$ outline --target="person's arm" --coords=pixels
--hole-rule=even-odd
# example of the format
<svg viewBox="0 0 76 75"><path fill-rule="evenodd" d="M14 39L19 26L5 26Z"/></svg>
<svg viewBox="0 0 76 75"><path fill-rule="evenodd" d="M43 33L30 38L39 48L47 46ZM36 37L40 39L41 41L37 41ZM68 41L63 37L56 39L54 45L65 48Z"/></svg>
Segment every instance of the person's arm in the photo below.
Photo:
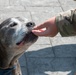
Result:
<svg viewBox="0 0 76 75"><path fill-rule="evenodd" d="M70 10L62 13L55 17L53 17L41 24L37 26L35 26L34 30L32 30L33 33L38 36L49 36L54 37L59 31L61 35L64 36L75 36L76 34L76 9L73 10ZM41 30L44 28L47 28L45 30Z"/></svg>
<svg viewBox="0 0 76 75"><path fill-rule="evenodd" d="M76 9L72 10L71 10L61 13L63 14L60 14L57 16L55 22L56 20L57 29L58 27L58 33L59 31L61 35L64 36L75 36L76 34Z"/></svg>

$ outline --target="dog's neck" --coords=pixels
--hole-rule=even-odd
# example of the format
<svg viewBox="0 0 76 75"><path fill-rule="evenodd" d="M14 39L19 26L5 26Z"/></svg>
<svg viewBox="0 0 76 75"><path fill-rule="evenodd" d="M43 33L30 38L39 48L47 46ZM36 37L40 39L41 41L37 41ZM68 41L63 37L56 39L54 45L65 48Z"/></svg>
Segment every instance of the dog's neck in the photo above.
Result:
<svg viewBox="0 0 76 75"><path fill-rule="evenodd" d="M5 63L7 63L7 54L5 48L0 41L0 67L4 68L6 65Z"/></svg>
<svg viewBox="0 0 76 75"><path fill-rule="evenodd" d="M0 41L0 68L3 69L9 68L15 66L17 63L18 59L24 52L21 53L14 56L11 55L10 57L9 54L6 52L10 49L6 49L1 43Z"/></svg>

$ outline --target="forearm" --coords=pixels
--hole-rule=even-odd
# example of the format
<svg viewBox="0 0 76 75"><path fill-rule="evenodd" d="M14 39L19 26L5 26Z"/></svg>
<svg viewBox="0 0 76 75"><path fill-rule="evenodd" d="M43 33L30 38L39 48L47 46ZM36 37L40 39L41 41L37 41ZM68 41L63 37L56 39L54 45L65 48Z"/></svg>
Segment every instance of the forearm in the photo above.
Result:
<svg viewBox="0 0 76 75"><path fill-rule="evenodd" d="M76 34L76 9L72 10L70 10L62 13L57 16L56 17L55 22L57 26L58 30L62 36L75 36Z"/></svg>

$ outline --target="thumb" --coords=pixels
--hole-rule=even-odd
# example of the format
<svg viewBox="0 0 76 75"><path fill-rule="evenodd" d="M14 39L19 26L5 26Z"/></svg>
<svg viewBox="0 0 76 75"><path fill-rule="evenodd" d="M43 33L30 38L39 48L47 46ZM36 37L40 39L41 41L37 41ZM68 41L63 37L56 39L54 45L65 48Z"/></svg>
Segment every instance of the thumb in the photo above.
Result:
<svg viewBox="0 0 76 75"><path fill-rule="evenodd" d="M35 25L34 30L37 29L35 30L40 30L44 28L45 28L47 27L43 24L41 24L36 26Z"/></svg>
<svg viewBox="0 0 76 75"><path fill-rule="evenodd" d="M38 36L47 36L47 30L32 30L33 33Z"/></svg>
<svg viewBox="0 0 76 75"><path fill-rule="evenodd" d="M43 32L42 30L32 30L33 33L38 36L41 36Z"/></svg>

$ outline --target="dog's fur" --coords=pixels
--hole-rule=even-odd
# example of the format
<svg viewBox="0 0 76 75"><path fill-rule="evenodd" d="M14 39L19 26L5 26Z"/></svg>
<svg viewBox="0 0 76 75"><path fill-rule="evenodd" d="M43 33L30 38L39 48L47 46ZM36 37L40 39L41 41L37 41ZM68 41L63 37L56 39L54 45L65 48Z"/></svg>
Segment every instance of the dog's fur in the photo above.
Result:
<svg viewBox="0 0 76 75"><path fill-rule="evenodd" d="M16 69L12 71L12 74L15 75L23 75L21 73L20 66L18 60L19 57L24 53L27 48L28 50L28 47L34 43L37 39L38 37L31 32L31 31L33 28L35 24L32 22L27 22L27 20L22 18L17 17L15 18L10 18L4 21L0 24L0 68L5 69L13 67L15 65L16 65Z"/></svg>

